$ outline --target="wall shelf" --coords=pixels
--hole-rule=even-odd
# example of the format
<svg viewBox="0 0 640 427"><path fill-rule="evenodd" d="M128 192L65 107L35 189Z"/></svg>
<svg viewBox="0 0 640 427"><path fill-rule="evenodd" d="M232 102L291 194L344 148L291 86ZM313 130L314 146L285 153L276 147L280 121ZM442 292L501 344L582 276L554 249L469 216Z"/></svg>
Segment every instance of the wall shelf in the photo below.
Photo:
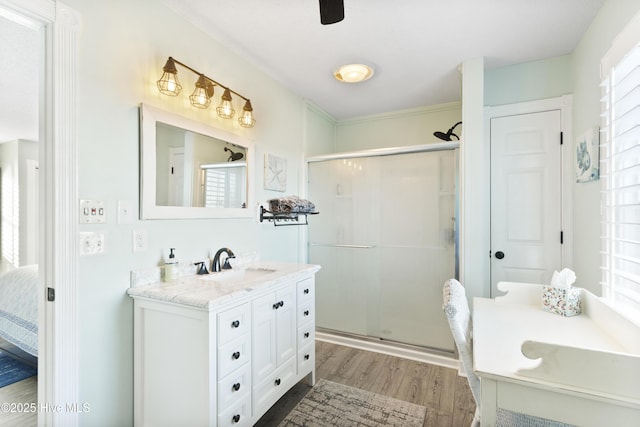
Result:
<svg viewBox="0 0 640 427"><path fill-rule="evenodd" d="M274 226L287 226L304 225L308 225L307 215L316 215L320 212L292 212L286 213L267 211L263 206L259 206L259 218L260 222L268 221L273 222ZM304 222L300 222L300 217L304 217Z"/></svg>

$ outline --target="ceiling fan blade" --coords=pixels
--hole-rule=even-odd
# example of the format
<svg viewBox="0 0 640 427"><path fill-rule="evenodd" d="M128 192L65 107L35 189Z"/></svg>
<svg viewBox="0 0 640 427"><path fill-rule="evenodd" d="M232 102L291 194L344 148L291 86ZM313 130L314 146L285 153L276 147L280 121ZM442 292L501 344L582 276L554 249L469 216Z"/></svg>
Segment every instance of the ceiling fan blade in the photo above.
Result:
<svg viewBox="0 0 640 427"><path fill-rule="evenodd" d="M344 18L344 5L343 0L319 0L320 12L321 24L326 25L333 24L342 21Z"/></svg>

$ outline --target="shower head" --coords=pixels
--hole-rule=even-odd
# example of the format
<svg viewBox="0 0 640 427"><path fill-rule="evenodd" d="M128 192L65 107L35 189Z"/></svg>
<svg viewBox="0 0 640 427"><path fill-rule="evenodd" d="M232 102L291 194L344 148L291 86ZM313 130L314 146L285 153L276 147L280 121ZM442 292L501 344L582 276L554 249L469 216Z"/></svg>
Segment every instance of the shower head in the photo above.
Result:
<svg viewBox="0 0 640 427"><path fill-rule="evenodd" d="M459 141L459 137L452 131L459 125L463 123L462 122L458 122L445 133L438 131L434 132L434 136L435 136L440 139L446 141L452 141L451 137L454 136Z"/></svg>
<svg viewBox="0 0 640 427"><path fill-rule="evenodd" d="M227 161L230 162L240 160L244 157L244 154L239 152L234 152L230 149L226 147L224 147L224 151L227 151L231 153Z"/></svg>

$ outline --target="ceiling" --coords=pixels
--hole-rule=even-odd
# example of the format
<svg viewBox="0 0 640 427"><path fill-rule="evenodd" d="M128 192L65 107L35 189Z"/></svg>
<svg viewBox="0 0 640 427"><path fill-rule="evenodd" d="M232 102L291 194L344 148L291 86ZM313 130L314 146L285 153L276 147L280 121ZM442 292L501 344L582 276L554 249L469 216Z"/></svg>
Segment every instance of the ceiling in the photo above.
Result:
<svg viewBox="0 0 640 427"><path fill-rule="evenodd" d="M197 26L241 55L295 93L309 100L336 118L342 119L462 100L458 67L464 60L484 57L487 69L567 54L572 52L605 0L344 0L345 18L340 23L324 26L320 24L318 0L241 0L237 1L195 0L162 0L170 7L187 18ZM333 79L333 72L339 65L357 62L372 65L376 72L371 79L361 84L341 83Z"/></svg>
<svg viewBox="0 0 640 427"><path fill-rule="evenodd" d="M298 95L309 100L338 120L461 100L460 78L457 68L466 59L484 57L487 69L571 53L605 0L345 0L345 20L327 27L320 24L318 0L162 0L170 7ZM36 140L38 136L38 57L38 32L0 17L0 76L0 142L18 139ZM333 79L333 73L340 64L362 62L373 66L375 73L371 79L361 84L341 83Z"/></svg>

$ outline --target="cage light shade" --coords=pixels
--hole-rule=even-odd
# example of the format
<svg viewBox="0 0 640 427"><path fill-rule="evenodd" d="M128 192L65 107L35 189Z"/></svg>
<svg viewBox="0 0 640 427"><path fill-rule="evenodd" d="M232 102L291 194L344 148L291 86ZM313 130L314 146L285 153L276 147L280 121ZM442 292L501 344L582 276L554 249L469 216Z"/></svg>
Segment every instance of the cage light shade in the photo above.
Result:
<svg viewBox="0 0 640 427"><path fill-rule="evenodd" d="M243 113L238 119L240 126L247 128L253 127L255 123L255 119L253 115L253 109L250 100L247 100L243 108Z"/></svg>
<svg viewBox="0 0 640 427"><path fill-rule="evenodd" d="M177 70L173 58L169 57L163 69L163 74L160 80L157 81L157 86L160 92L166 95L172 96L176 96L181 92L182 87L178 80L177 75Z"/></svg>
<svg viewBox="0 0 640 427"><path fill-rule="evenodd" d="M198 79L196 83L194 91L189 97L191 103L194 107L202 109L206 108L210 105L211 99L208 92L208 86L205 77L201 74Z"/></svg>
<svg viewBox="0 0 640 427"><path fill-rule="evenodd" d="M232 98L230 92L230 90L225 88L225 90L222 96L222 100L220 104L216 110L219 117L229 119L234 117L235 111L232 105Z"/></svg>

